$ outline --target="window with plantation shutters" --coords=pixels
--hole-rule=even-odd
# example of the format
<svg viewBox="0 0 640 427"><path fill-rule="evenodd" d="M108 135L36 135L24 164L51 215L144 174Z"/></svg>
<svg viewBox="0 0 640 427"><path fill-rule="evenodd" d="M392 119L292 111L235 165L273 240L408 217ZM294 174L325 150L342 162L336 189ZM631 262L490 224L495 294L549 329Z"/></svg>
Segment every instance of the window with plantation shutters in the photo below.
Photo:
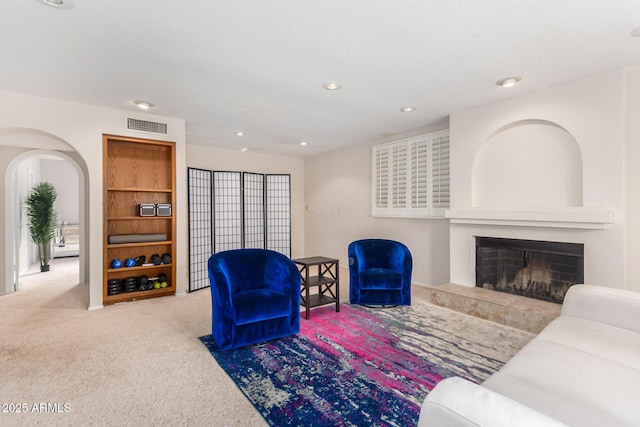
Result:
<svg viewBox="0 0 640 427"><path fill-rule="evenodd" d="M449 131L447 130L374 146L372 153L372 215L377 216L420 217L442 217L449 204Z"/></svg>

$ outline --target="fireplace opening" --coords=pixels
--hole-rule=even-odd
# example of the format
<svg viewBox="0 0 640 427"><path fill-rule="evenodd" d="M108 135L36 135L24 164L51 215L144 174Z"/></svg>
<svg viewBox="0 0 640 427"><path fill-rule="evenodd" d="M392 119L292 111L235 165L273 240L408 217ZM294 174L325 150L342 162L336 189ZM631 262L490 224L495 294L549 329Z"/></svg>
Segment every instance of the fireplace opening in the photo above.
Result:
<svg viewBox="0 0 640 427"><path fill-rule="evenodd" d="M584 282L584 245L572 243L539 241L484 237L476 237L476 286L562 304L565 295L571 285Z"/></svg>

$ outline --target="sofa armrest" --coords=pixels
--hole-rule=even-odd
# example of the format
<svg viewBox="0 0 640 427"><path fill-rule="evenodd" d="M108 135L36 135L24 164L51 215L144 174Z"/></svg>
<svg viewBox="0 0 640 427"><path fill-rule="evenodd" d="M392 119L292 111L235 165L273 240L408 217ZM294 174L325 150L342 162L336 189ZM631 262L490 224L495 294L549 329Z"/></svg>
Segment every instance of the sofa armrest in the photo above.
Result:
<svg viewBox="0 0 640 427"><path fill-rule="evenodd" d="M516 426L525 427L529 426L534 427L544 426L553 427L568 426L509 398L461 378L451 377L442 381L431 391L423 402L417 427L476 427L480 426L495 427L512 427Z"/></svg>
<svg viewBox="0 0 640 427"><path fill-rule="evenodd" d="M570 287L565 297L560 315L577 317L622 328L640 333L640 323L638 319L640 315L640 293L632 291L593 285L575 285Z"/></svg>

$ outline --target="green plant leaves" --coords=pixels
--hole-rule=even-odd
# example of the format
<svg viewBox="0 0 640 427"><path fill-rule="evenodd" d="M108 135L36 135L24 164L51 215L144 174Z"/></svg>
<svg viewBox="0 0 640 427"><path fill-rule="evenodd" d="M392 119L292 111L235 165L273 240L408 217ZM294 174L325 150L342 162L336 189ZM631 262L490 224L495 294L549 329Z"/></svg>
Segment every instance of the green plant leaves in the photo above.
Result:
<svg viewBox="0 0 640 427"><path fill-rule="evenodd" d="M42 249L55 237L57 215L54 210L54 203L57 197L57 192L54 186L47 182L41 182L33 187L25 200L25 211L27 218L29 231L32 242L38 245L40 251L41 265L47 265L49 256L48 251Z"/></svg>

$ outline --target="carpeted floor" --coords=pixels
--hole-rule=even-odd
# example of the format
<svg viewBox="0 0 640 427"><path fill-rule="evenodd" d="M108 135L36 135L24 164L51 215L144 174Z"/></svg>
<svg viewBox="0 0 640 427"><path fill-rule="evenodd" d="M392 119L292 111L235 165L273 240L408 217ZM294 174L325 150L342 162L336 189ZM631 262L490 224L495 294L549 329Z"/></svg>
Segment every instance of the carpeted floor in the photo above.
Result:
<svg viewBox="0 0 640 427"><path fill-rule="evenodd" d="M6 405L6 413L0 408L0 425L23 426L39 425L54 426L119 425L152 426L162 425L191 426L263 426L268 425L220 366L212 360L210 353L197 338L210 333L211 311L208 289L183 296L160 298L110 306L102 310L88 311L88 286L77 284L77 258L53 259L51 272L30 274L22 279L22 291L0 297L0 405ZM470 318L477 327L463 333L481 336L487 326L510 330L479 319ZM26 412L17 412L17 408L27 408ZM524 338L531 335L520 332Z"/></svg>
<svg viewBox="0 0 640 427"><path fill-rule="evenodd" d="M258 410L272 426L411 426L417 424L421 402L431 389L443 378L457 375L478 383L497 370L531 338L527 334L488 323L477 324L477 320L428 304L415 301L411 307L396 307L383 310L345 304L338 314L332 305L315 309L312 322L302 321L300 334L284 338L262 346L219 351L210 334L201 338L214 357Z"/></svg>
<svg viewBox="0 0 640 427"><path fill-rule="evenodd" d="M0 297L0 404L26 404L27 412L0 412L0 426L126 426L267 426L263 419L218 365L211 362L211 355L197 338L211 331L211 310L208 289L183 296L160 298L110 306L100 310L88 311L88 285L78 285L77 258L61 259L52 261L51 272L32 274L23 278L21 291ZM35 412L32 405L51 404L51 411ZM54 411L56 403L61 412Z"/></svg>

